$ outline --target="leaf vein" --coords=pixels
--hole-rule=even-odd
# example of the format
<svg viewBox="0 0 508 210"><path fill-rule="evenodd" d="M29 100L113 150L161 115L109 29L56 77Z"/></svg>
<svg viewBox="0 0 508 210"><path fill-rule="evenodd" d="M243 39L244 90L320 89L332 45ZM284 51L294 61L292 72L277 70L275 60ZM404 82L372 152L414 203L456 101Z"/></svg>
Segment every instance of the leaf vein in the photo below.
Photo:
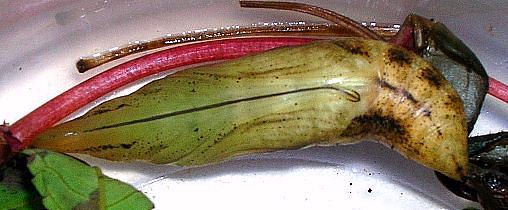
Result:
<svg viewBox="0 0 508 210"><path fill-rule="evenodd" d="M68 189L71 192L78 195L82 199L87 200L89 196L81 194L80 192L72 188L70 184L64 179L64 177L59 174L57 170L53 168L53 166L48 163L45 159L41 159L47 166L45 170L48 172L53 173L57 178L61 180L61 181ZM51 195L50 191L47 191L49 195L50 193Z"/></svg>

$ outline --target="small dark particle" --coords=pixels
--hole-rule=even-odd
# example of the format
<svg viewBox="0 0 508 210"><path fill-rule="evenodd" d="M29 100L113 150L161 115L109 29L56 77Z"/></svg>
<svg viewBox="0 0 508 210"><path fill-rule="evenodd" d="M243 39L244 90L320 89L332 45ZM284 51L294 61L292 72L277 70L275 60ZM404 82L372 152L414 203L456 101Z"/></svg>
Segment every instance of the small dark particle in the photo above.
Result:
<svg viewBox="0 0 508 210"><path fill-rule="evenodd" d="M22 69L22 67L19 67L18 70L21 71Z"/></svg>
<svg viewBox="0 0 508 210"><path fill-rule="evenodd" d="M197 90L193 89L189 92L197 92L195 91Z"/></svg>
<svg viewBox="0 0 508 210"><path fill-rule="evenodd" d="M423 110L422 114L423 112L423 116L430 117L432 112L430 110L426 109L424 110Z"/></svg>
<svg viewBox="0 0 508 210"><path fill-rule="evenodd" d="M349 183L350 186L352 186L352 183Z"/></svg>
<svg viewBox="0 0 508 210"><path fill-rule="evenodd" d="M194 131L194 132L198 132L199 130L199 128L195 128Z"/></svg>
<svg viewBox="0 0 508 210"><path fill-rule="evenodd" d="M492 32L494 29L495 28L491 25L490 24L487 30L488 32Z"/></svg>
<svg viewBox="0 0 508 210"><path fill-rule="evenodd" d="M368 190L368 193L371 193L372 191L372 189L370 187Z"/></svg>
<svg viewBox="0 0 508 210"><path fill-rule="evenodd" d="M367 174L370 176L373 174L371 173Z"/></svg>

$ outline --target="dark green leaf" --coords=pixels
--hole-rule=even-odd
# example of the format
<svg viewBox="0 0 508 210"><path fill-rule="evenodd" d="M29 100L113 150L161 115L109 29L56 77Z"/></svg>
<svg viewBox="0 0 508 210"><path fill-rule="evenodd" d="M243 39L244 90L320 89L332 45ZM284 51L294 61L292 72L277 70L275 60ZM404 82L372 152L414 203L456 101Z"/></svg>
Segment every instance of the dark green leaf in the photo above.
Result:
<svg viewBox="0 0 508 210"><path fill-rule="evenodd" d="M40 197L35 189L32 185L29 180L31 176L27 169L23 165L19 167L15 167L15 164L11 164L1 172L2 177L0 183L0 209L44 209Z"/></svg>
<svg viewBox="0 0 508 210"><path fill-rule="evenodd" d="M129 185L103 175L99 168L89 166L85 163L66 155L44 150L25 150L24 153L30 155L28 167L33 176L32 182L43 197L44 206L49 209L149 209L153 209L153 204L146 196Z"/></svg>
<svg viewBox="0 0 508 210"><path fill-rule="evenodd" d="M43 198L43 203L46 208L51 209L72 209L83 203L88 203L88 206L97 206L98 199L93 199L94 192L98 190L98 177L95 169L69 156L45 150L25 150L24 153L30 155L28 164L28 168L34 177L32 182Z"/></svg>
<svg viewBox="0 0 508 210"><path fill-rule="evenodd" d="M153 205L149 199L145 195L129 185L114 179L104 176L100 176L99 180L102 198L100 199L104 199L106 208L104 209L113 210L134 209L141 210L148 209L152 209Z"/></svg>

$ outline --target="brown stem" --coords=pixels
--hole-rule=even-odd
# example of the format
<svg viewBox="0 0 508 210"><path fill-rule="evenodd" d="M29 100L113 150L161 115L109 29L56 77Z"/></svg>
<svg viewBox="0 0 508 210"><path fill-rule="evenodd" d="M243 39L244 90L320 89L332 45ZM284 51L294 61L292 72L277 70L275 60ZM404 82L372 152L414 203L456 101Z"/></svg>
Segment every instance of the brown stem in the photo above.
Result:
<svg viewBox="0 0 508 210"><path fill-rule="evenodd" d="M332 11L315 6L300 3L280 2L239 1L242 7L253 8L269 8L296 11L313 15L335 23L333 24L317 24L305 25L279 24L266 26L234 27L228 29L212 30L202 32L163 37L149 41L132 44L113 50L101 53L99 56L89 56L80 58L76 65L79 72L82 73L101 65L114 60L137 53L179 44L192 42L234 37L255 36L327 36L331 37L352 36L356 36L379 40L384 40L394 35L399 30L392 27L365 27L361 24L349 18Z"/></svg>
<svg viewBox="0 0 508 210"><path fill-rule="evenodd" d="M225 29L213 30L205 30L201 32L189 33L178 35L171 35L144 42L132 44L102 53L98 56L89 56L80 58L76 65L77 69L81 73L85 72L91 69L106 63L123 57L150 50L187 43L219 39L237 37L268 36L336 36L336 34L347 34L348 31L335 25L315 24L317 25L298 25L278 24L278 25L243 27L233 27Z"/></svg>
<svg viewBox="0 0 508 210"><path fill-rule="evenodd" d="M361 37L373 39L378 40L385 40L381 36L370 30L359 23L347 17L330 10L315 6L301 3L289 2L260 1L240 1L240 6L246 8L263 8L285 10L295 11L309 14L314 16L319 17L332 22L340 26L352 31Z"/></svg>
<svg viewBox="0 0 508 210"><path fill-rule="evenodd" d="M259 25L245 27L243 26L224 29L212 30L204 30L200 32L182 34L180 35L171 35L154 39L149 41L136 43L127 45L114 50L103 52L98 56L88 56L80 58L76 65L79 72L83 73L91 69L120 58L146 51L187 43L228 38L243 37L268 36L282 36L291 37L295 36L306 37L334 37L359 36L348 28L333 24L326 24L322 23L306 24L297 23L293 24L282 24ZM398 29L393 27L393 25L376 25L368 28L383 36L386 39L393 37L397 33Z"/></svg>

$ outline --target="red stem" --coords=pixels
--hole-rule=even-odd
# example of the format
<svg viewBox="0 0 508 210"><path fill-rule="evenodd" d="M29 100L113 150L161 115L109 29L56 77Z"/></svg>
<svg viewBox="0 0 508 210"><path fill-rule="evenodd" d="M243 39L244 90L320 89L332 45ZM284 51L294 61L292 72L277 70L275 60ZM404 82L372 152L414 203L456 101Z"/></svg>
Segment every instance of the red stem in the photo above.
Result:
<svg viewBox="0 0 508 210"><path fill-rule="evenodd" d="M13 152L17 152L30 145L34 137L49 128L77 110L110 92L123 86L139 79L159 72L173 69L184 66L206 62L236 58L251 53L264 51L278 47L296 45L307 43L317 39L303 38L242 38L236 39L220 40L186 45L173 48L158 52L121 64L91 78L81 83L51 100L30 113L15 123L6 131L4 126L0 138L3 136L10 146Z"/></svg>
<svg viewBox="0 0 508 210"><path fill-rule="evenodd" d="M493 78L489 78L489 88L488 93L493 96L505 102L506 103L508 103L508 86L505 84Z"/></svg>
<svg viewBox="0 0 508 210"><path fill-rule="evenodd" d="M414 29L414 27L412 26L407 25L407 26L402 27L396 35L388 41L390 43L399 46L403 47L408 50L413 51L415 50L413 33Z"/></svg>

